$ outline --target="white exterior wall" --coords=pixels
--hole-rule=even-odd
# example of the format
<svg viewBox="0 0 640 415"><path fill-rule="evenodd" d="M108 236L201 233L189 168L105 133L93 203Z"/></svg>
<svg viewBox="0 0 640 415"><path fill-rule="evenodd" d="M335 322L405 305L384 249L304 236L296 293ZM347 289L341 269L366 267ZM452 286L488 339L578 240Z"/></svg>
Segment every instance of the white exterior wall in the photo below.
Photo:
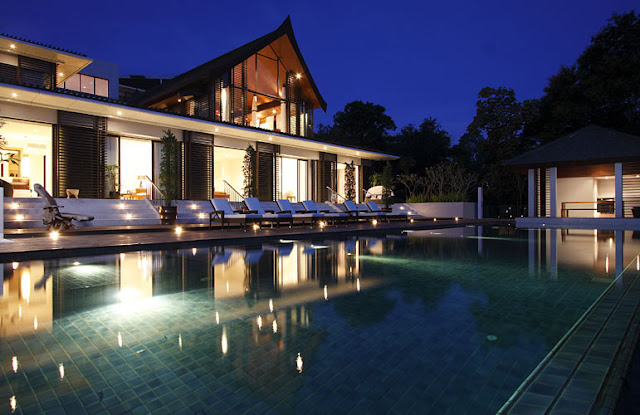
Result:
<svg viewBox="0 0 640 415"><path fill-rule="evenodd" d="M581 177L579 178L562 178L557 180L557 217L561 217L562 202L588 202L593 201L593 204L570 204L567 208L595 208L596 194L595 178L587 177ZM569 217L596 217L596 210L573 210L569 212Z"/></svg>
<svg viewBox="0 0 640 415"><path fill-rule="evenodd" d="M13 118L19 120L40 122L52 124L57 124L57 110L11 103L0 103L0 117L5 118Z"/></svg>
<svg viewBox="0 0 640 415"><path fill-rule="evenodd" d="M164 131L168 129L154 125L144 124L121 120L115 119L108 119L107 126L108 132L112 134L146 139L159 139L164 135ZM183 130L170 129L179 141L182 141L183 137Z"/></svg>

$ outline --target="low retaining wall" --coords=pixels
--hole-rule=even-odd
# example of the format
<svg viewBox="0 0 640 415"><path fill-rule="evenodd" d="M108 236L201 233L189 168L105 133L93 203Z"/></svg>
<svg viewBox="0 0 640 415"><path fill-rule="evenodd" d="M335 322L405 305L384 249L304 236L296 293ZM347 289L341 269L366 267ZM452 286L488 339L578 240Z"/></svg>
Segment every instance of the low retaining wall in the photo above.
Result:
<svg viewBox="0 0 640 415"><path fill-rule="evenodd" d="M452 218L477 219L477 204L472 202L436 202L434 203L407 203L407 205L424 217L429 218Z"/></svg>

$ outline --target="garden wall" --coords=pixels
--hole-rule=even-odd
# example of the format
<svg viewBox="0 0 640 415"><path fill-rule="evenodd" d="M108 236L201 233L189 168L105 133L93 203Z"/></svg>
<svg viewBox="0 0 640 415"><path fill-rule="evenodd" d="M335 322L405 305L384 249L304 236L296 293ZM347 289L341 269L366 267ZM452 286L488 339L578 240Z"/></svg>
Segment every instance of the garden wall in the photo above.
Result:
<svg viewBox="0 0 640 415"><path fill-rule="evenodd" d="M477 204L472 202L437 202L435 203L408 203L406 204L416 211L421 215L428 218L456 218L454 217L469 219L473 219L477 218Z"/></svg>

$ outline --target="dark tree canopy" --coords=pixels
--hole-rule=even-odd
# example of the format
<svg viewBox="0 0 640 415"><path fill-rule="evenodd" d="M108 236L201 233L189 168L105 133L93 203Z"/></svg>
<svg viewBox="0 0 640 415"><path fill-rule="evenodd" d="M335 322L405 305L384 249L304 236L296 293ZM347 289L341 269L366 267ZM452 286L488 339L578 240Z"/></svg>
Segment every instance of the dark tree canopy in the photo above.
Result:
<svg viewBox="0 0 640 415"><path fill-rule="evenodd" d="M387 150L388 146L389 130L395 130L396 126L392 118L386 114L386 110L383 106L367 102L363 102L358 100L346 104L344 110L336 113L333 118L334 123L332 127L321 125L315 135L317 138L349 145L383 151Z"/></svg>
<svg viewBox="0 0 640 415"><path fill-rule="evenodd" d="M435 118L425 118L417 129L415 125L410 124L402 128L400 133L393 137L393 142L392 153L400 157L398 164L398 169L404 173L415 173L419 175L423 175L426 168L437 164L445 160L449 157L451 141L449 133L444 130Z"/></svg>
<svg viewBox="0 0 640 415"><path fill-rule="evenodd" d="M591 39L591 43L571 67L562 67L557 74L551 77L541 100L540 119L526 134L537 135L539 142L546 142L591 124L595 124L636 135L640 134L640 17L633 11L620 15L614 14L605 27Z"/></svg>

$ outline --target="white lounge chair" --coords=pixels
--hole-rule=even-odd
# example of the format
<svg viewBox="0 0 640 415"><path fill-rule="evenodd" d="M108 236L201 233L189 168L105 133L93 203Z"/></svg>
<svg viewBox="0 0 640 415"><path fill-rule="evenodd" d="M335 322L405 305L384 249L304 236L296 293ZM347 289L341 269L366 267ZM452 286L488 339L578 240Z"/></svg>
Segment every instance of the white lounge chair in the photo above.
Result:
<svg viewBox="0 0 640 415"><path fill-rule="evenodd" d="M350 215L355 218L356 223L360 218L369 219L382 219L380 220L386 219L385 213L381 211L379 212L361 211L358 207L353 201L347 200L343 204Z"/></svg>
<svg viewBox="0 0 640 415"><path fill-rule="evenodd" d="M52 229L56 230L75 229L76 227L73 221L92 221L95 217L86 215L66 212L60 212L59 208L64 207L57 205L56 201L46 190L42 185L35 183L33 189L44 201L45 205L43 208L43 224L47 227L48 231Z"/></svg>
<svg viewBox="0 0 640 415"><path fill-rule="evenodd" d="M386 217L389 221L394 219L405 220L409 219L407 213L392 213L390 208L389 211L385 211L380 208L375 201L369 201L365 203L371 212L378 213L384 213Z"/></svg>
<svg viewBox="0 0 640 415"><path fill-rule="evenodd" d="M261 215L261 221L268 221L272 224L275 222L279 228L280 222L288 222L293 226L293 217L291 213L276 213L273 211L266 211L260 202L258 198L254 197L248 197L244 199L244 203L248 209L247 214L256 214Z"/></svg>
<svg viewBox="0 0 640 415"><path fill-rule="evenodd" d="M244 230L246 230L247 223L260 223L262 216L258 214L247 214L234 211L227 199L217 199L215 198L210 200L214 211L210 213L209 229L211 229L213 223L218 221L223 229L226 222L228 228L230 223L237 223L242 224Z"/></svg>
<svg viewBox="0 0 640 415"><path fill-rule="evenodd" d="M304 226L307 220L312 225L319 220L324 219L324 214L320 213L307 212L306 210L296 210L291 202L287 199L277 199L277 204L280 209L282 213L289 213L293 215L293 220L300 220Z"/></svg>
<svg viewBox="0 0 640 415"><path fill-rule="evenodd" d="M309 213L322 214L324 219L330 220L334 222L341 221L348 221L350 216L348 213L340 212L332 212L328 210L319 210L315 202L311 200L306 200L302 202L302 204L308 214Z"/></svg>

